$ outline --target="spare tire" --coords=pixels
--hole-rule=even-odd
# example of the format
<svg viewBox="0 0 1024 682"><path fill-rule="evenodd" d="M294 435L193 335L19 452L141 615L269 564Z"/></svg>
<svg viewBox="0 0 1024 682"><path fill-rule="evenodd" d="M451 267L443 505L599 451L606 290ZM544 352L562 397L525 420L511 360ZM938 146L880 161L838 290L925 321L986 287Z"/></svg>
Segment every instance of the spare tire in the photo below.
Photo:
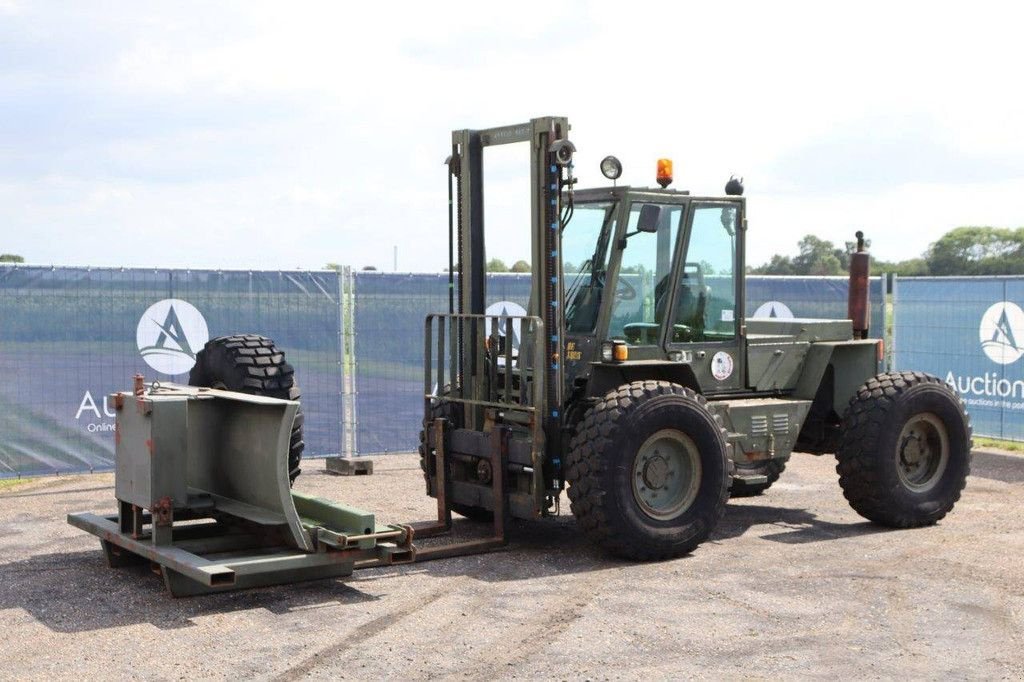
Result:
<svg viewBox="0 0 1024 682"><path fill-rule="evenodd" d="M196 362L189 375L189 385L214 388L250 394L297 401L302 396L295 380L293 367L285 361L285 354L267 337L256 335L233 335L212 338L196 356ZM297 412L292 426L288 465L290 481L294 481L301 471L300 464L304 448L303 433L304 415L300 407Z"/></svg>

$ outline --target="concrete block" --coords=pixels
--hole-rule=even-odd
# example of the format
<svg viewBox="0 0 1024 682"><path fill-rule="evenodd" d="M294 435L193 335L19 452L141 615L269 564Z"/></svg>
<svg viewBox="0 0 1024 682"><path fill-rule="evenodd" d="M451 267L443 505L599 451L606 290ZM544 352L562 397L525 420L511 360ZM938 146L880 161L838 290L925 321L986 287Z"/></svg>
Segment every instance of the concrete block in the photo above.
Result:
<svg viewBox="0 0 1024 682"><path fill-rule="evenodd" d="M367 457L344 457L337 456L325 458L326 469L327 473L346 476L357 475L371 475L373 472L373 460Z"/></svg>

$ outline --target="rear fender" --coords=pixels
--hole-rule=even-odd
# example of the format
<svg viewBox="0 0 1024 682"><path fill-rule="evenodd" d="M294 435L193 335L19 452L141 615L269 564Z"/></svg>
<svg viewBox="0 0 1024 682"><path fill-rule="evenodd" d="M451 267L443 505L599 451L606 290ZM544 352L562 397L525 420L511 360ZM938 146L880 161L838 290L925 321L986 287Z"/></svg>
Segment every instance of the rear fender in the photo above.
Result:
<svg viewBox="0 0 1024 682"><path fill-rule="evenodd" d="M812 344L807 353L805 364L792 396L797 398L815 401L815 409L833 409L840 417L860 385L879 372L877 340L869 339L837 342L821 342ZM829 366L832 368L832 390L827 392L818 390ZM829 405L821 405L821 401L828 401Z"/></svg>

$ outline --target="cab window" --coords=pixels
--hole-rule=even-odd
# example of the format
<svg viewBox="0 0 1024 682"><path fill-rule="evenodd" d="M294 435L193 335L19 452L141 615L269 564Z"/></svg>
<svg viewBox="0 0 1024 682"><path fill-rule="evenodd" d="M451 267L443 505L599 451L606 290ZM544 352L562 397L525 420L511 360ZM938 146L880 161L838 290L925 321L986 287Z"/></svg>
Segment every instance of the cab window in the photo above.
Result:
<svg viewBox="0 0 1024 682"><path fill-rule="evenodd" d="M567 283L565 298L567 303L566 318L566 330L570 333L589 333L593 331L604 296L609 246L615 227L614 210L616 205L612 201L588 204L577 204L572 219L566 227L561 237L564 276Z"/></svg>
<svg viewBox="0 0 1024 682"><path fill-rule="evenodd" d="M692 226L686 250L674 307L671 342L724 341L734 339L736 335L736 289L735 260L736 236L738 225L738 211L736 205L710 204L697 205L692 208Z"/></svg>
<svg viewBox="0 0 1024 682"><path fill-rule="evenodd" d="M628 239L624 251L616 285L614 302L609 325L609 338L625 340L629 345L654 345L658 343L660 326L665 315L670 287L673 256L684 212L682 205L635 203L631 206L627 228ZM657 206L656 232L637 232L643 206Z"/></svg>

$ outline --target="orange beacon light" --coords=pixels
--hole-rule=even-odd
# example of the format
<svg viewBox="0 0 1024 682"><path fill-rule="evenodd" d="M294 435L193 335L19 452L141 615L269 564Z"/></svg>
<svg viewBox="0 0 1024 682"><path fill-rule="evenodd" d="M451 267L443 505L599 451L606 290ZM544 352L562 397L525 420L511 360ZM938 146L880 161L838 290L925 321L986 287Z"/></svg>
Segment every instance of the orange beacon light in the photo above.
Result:
<svg viewBox="0 0 1024 682"><path fill-rule="evenodd" d="M662 188L666 188L673 182L673 168L671 159L663 158L657 160L657 182Z"/></svg>

